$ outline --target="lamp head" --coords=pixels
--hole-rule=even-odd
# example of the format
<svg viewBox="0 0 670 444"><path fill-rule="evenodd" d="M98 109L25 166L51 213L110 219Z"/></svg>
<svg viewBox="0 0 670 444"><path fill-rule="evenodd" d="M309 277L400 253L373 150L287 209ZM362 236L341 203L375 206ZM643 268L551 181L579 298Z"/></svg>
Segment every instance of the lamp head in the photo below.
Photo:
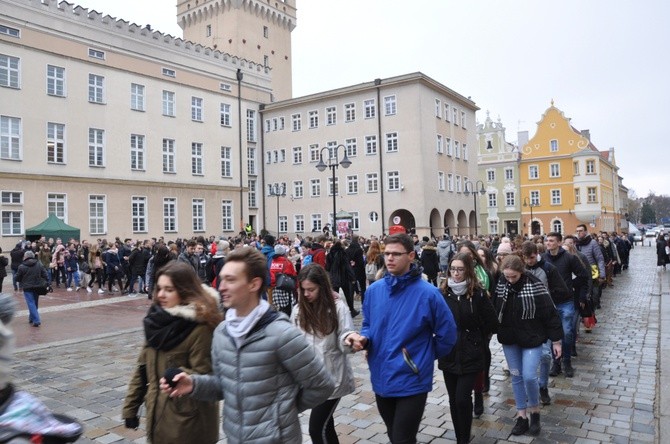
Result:
<svg viewBox="0 0 670 444"><path fill-rule="evenodd" d="M340 162L340 165L344 168L346 169L347 168L352 164L351 160L349 159L345 151L343 158Z"/></svg>
<svg viewBox="0 0 670 444"><path fill-rule="evenodd" d="M328 167L327 166L323 161L322 157L320 155L320 159L316 166L317 170L318 170L321 172L326 171L324 170Z"/></svg>

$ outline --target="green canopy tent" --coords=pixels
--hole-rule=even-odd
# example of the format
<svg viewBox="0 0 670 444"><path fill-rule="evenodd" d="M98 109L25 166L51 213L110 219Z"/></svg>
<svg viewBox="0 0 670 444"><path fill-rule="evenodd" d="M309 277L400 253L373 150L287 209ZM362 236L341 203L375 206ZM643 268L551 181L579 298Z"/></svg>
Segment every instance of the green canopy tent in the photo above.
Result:
<svg viewBox="0 0 670 444"><path fill-rule="evenodd" d="M25 230L26 239L30 241L37 240L42 236L49 238L61 238L65 244L71 237L79 241L80 237L80 229L66 224L54 214L50 213L48 217L41 223Z"/></svg>

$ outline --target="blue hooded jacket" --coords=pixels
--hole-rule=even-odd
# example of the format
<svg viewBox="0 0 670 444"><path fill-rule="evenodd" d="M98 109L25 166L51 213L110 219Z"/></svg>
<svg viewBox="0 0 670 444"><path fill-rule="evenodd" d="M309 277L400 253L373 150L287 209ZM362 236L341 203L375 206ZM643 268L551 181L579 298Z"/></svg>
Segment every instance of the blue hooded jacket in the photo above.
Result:
<svg viewBox="0 0 670 444"><path fill-rule="evenodd" d="M272 246L266 245L261 248L261 253L265 255L267 259L267 268L268 272L265 281L266 287L269 287L271 282L270 269L271 264L273 259L275 255L274 247Z"/></svg>
<svg viewBox="0 0 670 444"><path fill-rule="evenodd" d="M385 397L401 397L430 392L432 389L434 362L438 357L446 356L452 349L456 341L456 325L452 314L438 288L421 279L422 269L413 263L409 272L401 276L395 276L388 273L381 279L373 283L366 291L363 307L364 318L361 335L368 338L368 362L373 390L378 395Z"/></svg>

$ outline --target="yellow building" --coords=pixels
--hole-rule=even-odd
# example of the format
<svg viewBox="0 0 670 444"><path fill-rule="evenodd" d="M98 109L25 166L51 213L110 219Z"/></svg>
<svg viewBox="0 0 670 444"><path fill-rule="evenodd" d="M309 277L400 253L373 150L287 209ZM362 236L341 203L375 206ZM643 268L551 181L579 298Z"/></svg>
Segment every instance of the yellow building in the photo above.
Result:
<svg viewBox="0 0 670 444"><path fill-rule="evenodd" d="M555 107L552 100L551 106L546 110L538 124L536 134L521 148L520 177L523 232L528 235L543 234L554 231L566 234L573 233L577 225L585 223L590 231L619 231L621 217L620 178L614 156L614 148L601 152L591 143L589 130L579 131L573 127L562 111Z"/></svg>

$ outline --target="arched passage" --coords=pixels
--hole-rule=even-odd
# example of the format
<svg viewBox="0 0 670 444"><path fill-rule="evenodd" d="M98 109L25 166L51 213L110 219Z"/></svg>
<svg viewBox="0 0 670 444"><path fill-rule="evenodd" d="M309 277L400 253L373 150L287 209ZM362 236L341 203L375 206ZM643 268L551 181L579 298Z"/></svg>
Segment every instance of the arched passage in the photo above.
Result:
<svg viewBox="0 0 670 444"><path fill-rule="evenodd" d="M394 225L401 225L405 227L409 231L415 229L416 225L415 218L411 212L405 209L398 209L393 212L390 216L389 221L389 226Z"/></svg>
<svg viewBox="0 0 670 444"><path fill-rule="evenodd" d="M456 219L454 214L452 210L448 209L445 213L444 218L444 222L445 232L446 232L451 235L455 234L456 225Z"/></svg>
<svg viewBox="0 0 670 444"><path fill-rule="evenodd" d="M467 230L468 224L467 217L464 211L460 210L458 214L457 225L457 233L455 234L460 235L467 234Z"/></svg>
<svg viewBox="0 0 670 444"><path fill-rule="evenodd" d="M438 210L434 208L431 211L429 221L430 219L430 228L431 234L430 232L431 237L439 237L442 235L441 228L442 228L441 223L441 219L440 214Z"/></svg>

